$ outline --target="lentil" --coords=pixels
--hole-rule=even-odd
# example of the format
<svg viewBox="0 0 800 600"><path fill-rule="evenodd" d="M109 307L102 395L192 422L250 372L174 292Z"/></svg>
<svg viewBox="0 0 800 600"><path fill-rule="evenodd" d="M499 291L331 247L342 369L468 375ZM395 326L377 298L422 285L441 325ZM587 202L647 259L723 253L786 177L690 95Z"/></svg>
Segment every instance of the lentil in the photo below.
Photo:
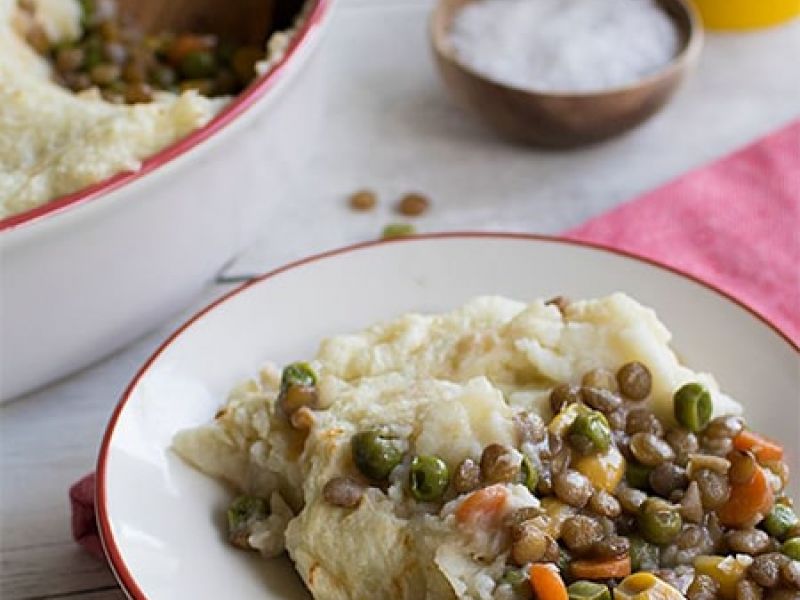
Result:
<svg viewBox="0 0 800 600"><path fill-rule="evenodd" d="M630 546L629 538L617 535L608 535L601 540L593 544L590 550L590 554L596 558L613 558L623 556L629 552Z"/></svg>
<svg viewBox="0 0 800 600"><path fill-rule="evenodd" d="M349 200L349 204L352 209L359 211L365 211L373 209L377 203L377 196L373 191L364 189L366 190L360 190L350 195Z"/></svg>
<svg viewBox="0 0 800 600"><path fill-rule="evenodd" d="M561 534L561 538L569 550L575 554L579 555L583 555L587 554L594 544L600 542L603 538L603 528L597 520L584 515L577 515L565 521L562 527Z"/></svg>
<svg viewBox="0 0 800 600"><path fill-rule="evenodd" d="M429 199L425 196L419 193L408 193L401 198L397 206L397 211L401 214L407 216L419 216L428 210L430 203Z"/></svg>
<svg viewBox="0 0 800 600"><path fill-rule="evenodd" d="M716 418L710 421L703 434L709 438L733 438L743 430L743 421L739 416L725 415Z"/></svg>
<svg viewBox="0 0 800 600"><path fill-rule="evenodd" d="M665 438L675 453L676 457L675 462L681 466L686 466L689 460L691 454L697 453L699 446L699 442L696 435L683 428L676 428L670 430L666 433Z"/></svg>
<svg viewBox="0 0 800 600"><path fill-rule="evenodd" d="M735 552L752 555L756 555L766 551L769 547L770 538L766 532L756 529L751 528L739 530L735 529L726 533L725 539L729 549Z"/></svg>
<svg viewBox="0 0 800 600"><path fill-rule="evenodd" d="M731 438L715 438L703 437L701 447L706 453L722 457L727 456L733 449L733 443Z"/></svg>
<svg viewBox="0 0 800 600"><path fill-rule="evenodd" d="M513 540L511 552L512 558L516 564L521 566L531 562L539 562L544 556L548 547L548 536L529 521L526 521L512 531Z"/></svg>
<svg viewBox="0 0 800 600"><path fill-rule="evenodd" d="M604 413L609 413L620 407L622 403L621 399L613 392L607 389L592 387L581 387L580 392L582 401L589 406Z"/></svg>
<svg viewBox="0 0 800 600"><path fill-rule="evenodd" d="M585 476L575 470L569 469L553 476L553 489L557 497L567 504L581 508L587 504L593 492L591 484Z"/></svg>
<svg viewBox="0 0 800 600"><path fill-rule="evenodd" d="M623 395L632 400L642 400L647 397L650 393L652 385L652 377L650 372L646 366L640 362L635 361L623 365L618 371L616 375L616 379L619 389Z"/></svg>
<svg viewBox="0 0 800 600"><path fill-rule="evenodd" d="M630 411L627 416L625 430L628 435L633 435L637 433L650 433L656 436L660 437L664 435L663 427L657 417L650 410L642 408L637 408Z"/></svg>
<svg viewBox="0 0 800 600"><path fill-rule="evenodd" d="M744 484L752 480L755 474L756 469L759 468L752 454L748 452L734 451L728 456L731 466L728 473L729 482L734 485Z"/></svg>
<svg viewBox="0 0 800 600"><path fill-rule="evenodd" d="M490 484L497 483L506 483L515 481L519 474L520 470L520 457L515 455L512 450L500 444L495 443L487 446L483 451L480 462L480 470L485 481Z"/></svg>
<svg viewBox="0 0 800 600"><path fill-rule="evenodd" d="M608 420L609 424L613 430L624 430L626 426L627 416L627 412L623 406L612 411L606 415Z"/></svg>
<svg viewBox="0 0 800 600"><path fill-rule="evenodd" d="M622 510L619 502L615 496L604 490L600 489L594 491L589 501L588 507L593 512L604 517L611 518L615 518L619 516Z"/></svg>
<svg viewBox="0 0 800 600"><path fill-rule="evenodd" d="M748 567L748 575L754 582L763 587L768 588L772 588L777 586L780 580L780 571L781 567L788 559L784 556L778 553L767 553L755 557L752 564Z"/></svg>
<svg viewBox="0 0 800 600"><path fill-rule="evenodd" d="M716 472L709 469L701 469L693 474L693 479L697 483L703 507L707 509L715 509L723 505L730 498L730 486L726 477Z"/></svg>
<svg viewBox="0 0 800 600"><path fill-rule="evenodd" d="M543 420L540 416L534 413L526 413L518 413L514 415L513 419L520 438L521 443L529 442L534 443L542 442L546 438L547 430Z"/></svg>
<svg viewBox="0 0 800 600"><path fill-rule="evenodd" d="M640 490L628 487L621 487L617 492L617 497L623 510L628 513L634 515L638 514L640 508L647 498L646 494Z"/></svg>
<svg viewBox="0 0 800 600"><path fill-rule="evenodd" d="M656 493L664 497L669 497L672 492L686 487L688 480L685 470L671 462L665 462L651 470L648 478L651 489Z"/></svg>
<svg viewBox="0 0 800 600"><path fill-rule="evenodd" d="M650 433L636 433L631 437L630 444L630 449L636 459L645 466L656 466L664 462L673 460L675 456L671 447L663 440Z"/></svg>
<svg viewBox="0 0 800 600"><path fill-rule="evenodd" d="M600 368L596 368L585 373L581 381L581 385L586 388L603 389L612 392L617 392L617 381L614 375L606 369Z"/></svg>

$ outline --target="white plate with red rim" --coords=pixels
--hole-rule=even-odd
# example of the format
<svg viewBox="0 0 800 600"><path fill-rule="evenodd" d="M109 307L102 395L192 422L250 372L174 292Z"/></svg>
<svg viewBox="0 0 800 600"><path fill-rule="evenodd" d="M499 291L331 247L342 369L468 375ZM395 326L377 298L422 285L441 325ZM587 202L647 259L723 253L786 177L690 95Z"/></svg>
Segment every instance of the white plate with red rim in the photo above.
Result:
<svg viewBox="0 0 800 600"><path fill-rule="evenodd" d="M148 360L124 394L110 422L99 455L97 489L98 524L109 561L126 593L134 599L215 598L309 598L288 559L268 560L232 549L224 539L224 510L232 492L186 465L169 448L176 431L210 421L233 385L250 376L268 359L280 364L313 355L322 337L351 331L411 311L446 311L477 295L498 294L522 300L559 295L586 299L622 290L655 309L673 334L673 346L687 365L715 374L723 389L743 403L750 425L785 444L787 460L796 473L800 462L800 350L770 324L723 293L684 274L626 254L592 245L538 236L507 234L455 233L364 244L313 257L274 271L230 293L189 320ZM796 478L790 486L795 498L800 487Z"/></svg>

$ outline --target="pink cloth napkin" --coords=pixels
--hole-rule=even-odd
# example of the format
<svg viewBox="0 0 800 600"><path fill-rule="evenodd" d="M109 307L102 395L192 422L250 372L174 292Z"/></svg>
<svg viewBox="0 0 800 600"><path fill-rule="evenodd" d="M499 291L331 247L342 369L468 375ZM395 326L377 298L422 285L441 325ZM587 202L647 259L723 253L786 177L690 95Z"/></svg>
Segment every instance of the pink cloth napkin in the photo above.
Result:
<svg viewBox="0 0 800 600"><path fill-rule="evenodd" d="M693 172L638 199L600 216L565 234L569 238L602 243L670 265L711 283L741 300L773 323L796 343L800 343L800 120L734 154ZM73 536L86 550L99 558L103 557L94 514L95 474L89 474L70 488Z"/></svg>
<svg viewBox="0 0 800 600"><path fill-rule="evenodd" d="M775 325L796 343L800 343L800 120L726 158L692 172L632 202L625 204L566 233L566 237L601 243L634 253L677 268L712 284L742 301Z"/></svg>

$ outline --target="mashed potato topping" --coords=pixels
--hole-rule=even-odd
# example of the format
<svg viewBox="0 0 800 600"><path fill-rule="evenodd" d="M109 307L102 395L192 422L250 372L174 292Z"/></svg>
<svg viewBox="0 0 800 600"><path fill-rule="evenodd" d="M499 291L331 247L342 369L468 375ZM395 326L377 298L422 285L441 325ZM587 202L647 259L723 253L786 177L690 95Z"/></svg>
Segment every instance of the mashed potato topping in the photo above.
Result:
<svg viewBox="0 0 800 600"><path fill-rule="evenodd" d="M547 442L525 432L524 422L547 423L553 418L550 396L555 385L580 383L584 373L602 368L614 373L623 365L637 360L649 370L652 381L645 398L637 401L667 424L674 424L673 393L686 382L701 382L712 396L714 415L739 413L739 405L719 391L711 375L696 373L680 363L669 346L670 334L652 311L619 292L606 298L573 302L562 308L539 300L527 304L499 297L481 297L452 312L434 315L409 314L354 334L324 340L313 362L315 403L288 414L280 407L281 381L278 368L266 366L257 378L236 387L212 424L178 433L173 446L184 459L211 476L225 480L240 492L264 499L281 497L292 514L273 518L271 535L251 534L249 546L272 556L285 548L310 591L318 599L421 598L512 598L503 579L513 558L519 565L514 534L497 525L521 513L548 515L542 531L554 532L577 509L553 497L545 498L524 478L496 481L472 493L458 491L465 466L480 463L486 478L486 447L519 448L493 466L524 473L532 456L537 470L544 471L537 454ZM351 501L345 489L331 492L330 481L362 481L352 443L355 433L379 430L403 456L382 482L365 485ZM450 474L450 485L432 501L408 491L415 464L411 456L436 457L436 465ZM436 480L419 479L419 486L436 485ZM489 503L492 511L474 510Z"/></svg>

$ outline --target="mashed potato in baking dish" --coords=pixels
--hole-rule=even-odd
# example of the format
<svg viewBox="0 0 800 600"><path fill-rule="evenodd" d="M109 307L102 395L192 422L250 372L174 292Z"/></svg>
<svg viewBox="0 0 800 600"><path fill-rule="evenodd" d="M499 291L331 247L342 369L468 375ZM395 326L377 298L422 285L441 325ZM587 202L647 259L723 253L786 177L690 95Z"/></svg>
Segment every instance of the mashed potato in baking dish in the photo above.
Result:
<svg viewBox="0 0 800 600"><path fill-rule="evenodd" d="M240 493L228 512L231 543L272 557L286 550L311 593L318 599L502 599L548 597L548 590L595 591L586 598L645 598L680 598L706 568L696 563L700 555L720 558L727 551L745 552L744 544L718 542L737 527L748 531L771 511L785 484L778 461L763 461L756 450L736 455L743 429L739 405L720 391L713 377L682 366L669 346L670 334L653 312L622 293L595 300L523 303L499 297L481 297L452 312L434 315L409 314L358 333L325 339L313 360L284 367L266 366L257 377L236 387L212 424L178 433L173 448L193 466L228 483ZM764 501L745 510L733 505L740 481L724 474L738 468L765 483ZM690 550L681 539L694 534ZM636 596L640 589L662 595Z"/></svg>
<svg viewBox="0 0 800 600"><path fill-rule="evenodd" d="M52 66L27 43L25 33L35 29L44 32L52 48L68 47L87 34L82 23L84 11L79 0L28 0L23 4L17 0L0 0L0 219L29 210L57 198L77 191L122 172L138 170L144 160L208 123L231 99L230 94L211 98L192 90L178 92L154 90L151 101L136 100L136 104L123 104L106 101L96 86L75 93L55 82ZM304 23L312 4L306 3L289 28L270 34L261 59L255 63L253 76L265 74L284 57L292 38Z"/></svg>

